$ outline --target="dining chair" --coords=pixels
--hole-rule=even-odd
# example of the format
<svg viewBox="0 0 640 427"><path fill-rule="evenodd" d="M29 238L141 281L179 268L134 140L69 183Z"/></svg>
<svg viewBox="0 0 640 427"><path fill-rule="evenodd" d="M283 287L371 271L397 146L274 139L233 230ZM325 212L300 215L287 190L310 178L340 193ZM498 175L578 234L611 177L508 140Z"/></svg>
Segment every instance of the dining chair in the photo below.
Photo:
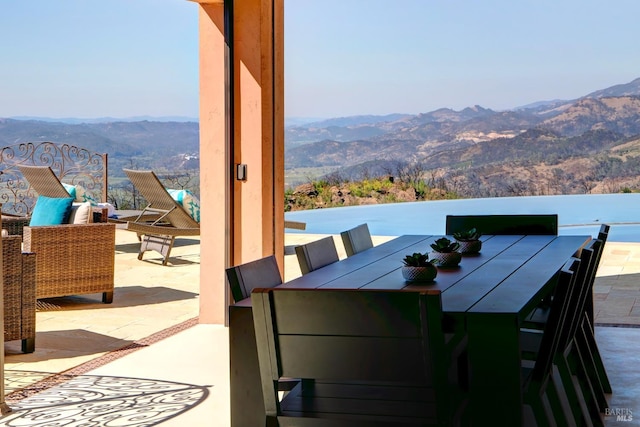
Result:
<svg viewBox="0 0 640 427"><path fill-rule="evenodd" d="M584 339L583 346L588 346L595 369L601 382L602 389L604 393L612 393L612 387L605 368L604 363L598 348L595 338L595 319L594 312L593 289L595 279L602 257L610 229L610 225L604 224L600 228L597 239L602 242L599 252L596 256L594 269L593 269L588 297L586 301L585 308L586 317L582 321L582 331Z"/></svg>
<svg viewBox="0 0 640 427"><path fill-rule="evenodd" d="M257 287L264 288L271 288L282 284L282 280L275 256L271 255L266 257L228 268L225 271L227 279L234 301L237 302L251 296L251 292ZM290 378L281 378L278 382L278 391L287 393L299 383L300 379Z"/></svg>
<svg viewBox="0 0 640 427"><path fill-rule="evenodd" d="M597 395L601 406L606 406L605 393L612 393L612 387L601 355L595 337L593 290L596 274L600 264L605 245L610 229L610 225L604 224L600 228L597 239L592 240L586 249L588 253L593 250L593 256L584 290L583 316L576 320L576 328L580 328L576 332L576 345L583 355L583 359L587 360L586 368L589 370L594 386L598 391ZM548 305L544 307L538 307L527 317L525 324L528 328L541 329L548 323L548 313L549 309Z"/></svg>
<svg viewBox="0 0 640 427"><path fill-rule="evenodd" d="M608 224L602 224L598 232L597 239L602 242L602 248L597 255L595 262L595 267L593 273L592 282L595 282L595 277L601 261L602 254L608 238L610 227ZM585 308L589 321L592 326L595 324L594 308L593 293L590 293L589 297L586 303Z"/></svg>
<svg viewBox="0 0 640 427"><path fill-rule="evenodd" d="M569 327L570 312L573 301L577 296L574 292L578 276L578 270L583 260L579 259L573 258L567 261L559 273L554 296L549 313L550 321L543 331L522 331L521 336L523 383L523 400L525 404L525 417L535 419L535 425L577 425L576 418L582 418L582 412L576 408L580 403L573 387L567 388L565 383L558 376L553 363L560 350L563 330ZM528 361L534 362L532 367Z"/></svg>
<svg viewBox="0 0 640 427"><path fill-rule="evenodd" d="M325 266L333 263L339 261L339 258L333 237L328 235L327 237L294 247L302 274L306 274Z"/></svg>
<svg viewBox="0 0 640 427"><path fill-rule="evenodd" d="M234 301L237 302L246 298L250 297L252 290L257 287L266 288L270 288L282 284L282 279L275 256L271 255L260 259L225 269L227 279Z"/></svg>
<svg viewBox="0 0 640 427"><path fill-rule="evenodd" d="M591 291L592 280L598 255L602 247L602 242L596 239L580 252L580 266L576 273L576 278L565 296L563 288L557 285L548 314L547 322L544 324L543 331L528 329L521 331L521 341L524 355L534 359L540 358L543 351L540 342L547 330L556 330L560 332L553 362L557 368L559 378L570 403L571 410L577 425L588 422L592 425L601 425L600 416L608 406L603 388L603 380L599 377L592 354L597 353L597 347L590 348L587 344L582 321L587 318L584 307L586 299ZM562 304L566 301L567 305L565 316L561 322L555 316L557 306Z"/></svg>
<svg viewBox="0 0 640 427"><path fill-rule="evenodd" d="M497 215L446 215L446 235L452 235L457 232L464 231L475 228L484 235L512 235L516 234L529 235L558 235L558 214L499 214Z"/></svg>
<svg viewBox="0 0 640 427"><path fill-rule="evenodd" d="M451 343L445 339L440 290L402 291L376 291L333 289L255 289L251 296L266 419L264 425L285 425L301 427L396 426L457 426L468 396L462 384L466 384L465 370L457 368L463 363L451 354ZM284 376L304 379L280 402L273 381ZM466 340L462 340L458 354L466 354Z"/></svg>
<svg viewBox="0 0 640 427"><path fill-rule="evenodd" d="M585 322L588 318L585 312L585 303L592 293L593 281L598 260L603 246L601 241L597 239L591 241L587 247L582 250L581 259L588 259L590 263L586 266L584 275L579 275L576 291L580 290L579 295L571 308L570 327L564 329L565 333L560 344L560 350L559 355L555 362L565 382L572 382L579 395L581 394L580 401L585 403L582 407L584 418L590 417L593 425L602 426L601 416L608 407L607 397L604 390L604 382L598 372L598 367L594 355L599 355L597 345L590 346L586 335ZM593 330L587 333L593 337Z"/></svg>
<svg viewBox="0 0 640 427"><path fill-rule="evenodd" d="M345 249L346 253L348 257L373 247L373 244L370 232L367 224L365 223L353 228L340 233Z"/></svg>

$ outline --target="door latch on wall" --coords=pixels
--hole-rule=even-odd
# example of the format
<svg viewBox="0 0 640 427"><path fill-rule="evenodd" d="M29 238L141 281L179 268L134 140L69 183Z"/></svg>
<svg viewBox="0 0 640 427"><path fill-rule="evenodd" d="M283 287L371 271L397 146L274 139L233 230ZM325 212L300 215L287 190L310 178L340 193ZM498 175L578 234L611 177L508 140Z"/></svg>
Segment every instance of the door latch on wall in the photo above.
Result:
<svg viewBox="0 0 640 427"><path fill-rule="evenodd" d="M242 181L246 181L247 179L247 165L245 164L237 164L236 167L236 179Z"/></svg>

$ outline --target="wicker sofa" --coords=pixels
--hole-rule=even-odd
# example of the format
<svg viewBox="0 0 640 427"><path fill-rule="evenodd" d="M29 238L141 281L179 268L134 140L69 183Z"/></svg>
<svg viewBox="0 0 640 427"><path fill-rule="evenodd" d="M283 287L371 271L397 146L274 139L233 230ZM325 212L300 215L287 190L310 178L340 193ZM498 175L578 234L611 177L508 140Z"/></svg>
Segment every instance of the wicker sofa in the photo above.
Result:
<svg viewBox="0 0 640 427"><path fill-rule="evenodd" d="M115 224L107 223L90 223L86 224L66 224L50 226L26 226L23 230L23 251L36 253L36 299L95 293L102 293L102 302L111 303L113 299L115 256Z"/></svg>
<svg viewBox="0 0 640 427"><path fill-rule="evenodd" d="M4 341L22 340L22 351L26 353L33 352L35 348L36 310L36 257L35 253L22 252L21 245L21 236L2 237L2 251L3 255L2 264L4 287Z"/></svg>

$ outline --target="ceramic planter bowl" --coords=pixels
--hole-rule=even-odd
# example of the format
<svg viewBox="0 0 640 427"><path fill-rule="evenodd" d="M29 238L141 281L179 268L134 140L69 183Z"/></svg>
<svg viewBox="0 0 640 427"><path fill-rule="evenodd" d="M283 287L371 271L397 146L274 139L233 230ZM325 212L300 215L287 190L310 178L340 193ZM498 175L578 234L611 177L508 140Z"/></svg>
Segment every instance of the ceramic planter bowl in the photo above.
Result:
<svg viewBox="0 0 640 427"><path fill-rule="evenodd" d="M482 245L482 240L472 240L470 241L457 241L460 245L459 251L464 255L469 254L476 254L480 252Z"/></svg>
<svg viewBox="0 0 640 427"><path fill-rule="evenodd" d="M404 278L407 282L432 282L437 275L437 268L433 265L430 265L421 267L409 266L402 266L402 274Z"/></svg>
<svg viewBox="0 0 640 427"><path fill-rule="evenodd" d="M461 262L462 255L459 251L453 252L434 252L436 251L430 253L430 259L435 260L437 266L445 268L456 267Z"/></svg>

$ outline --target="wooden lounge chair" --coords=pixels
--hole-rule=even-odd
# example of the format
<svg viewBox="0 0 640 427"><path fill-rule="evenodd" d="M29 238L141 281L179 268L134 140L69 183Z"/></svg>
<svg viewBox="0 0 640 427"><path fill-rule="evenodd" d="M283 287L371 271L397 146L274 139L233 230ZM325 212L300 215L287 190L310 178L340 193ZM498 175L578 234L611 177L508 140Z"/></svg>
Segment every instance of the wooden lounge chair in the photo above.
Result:
<svg viewBox="0 0 640 427"><path fill-rule="evenodd" d="M18 168L33 190L39 195L54 198L65 198L71 195L60 180L49 166L20 165ZM90 222L107 222L108 208L95 206L91 208L93 213L90 218Z"/></svg>
<svg viewBox="0 0 640 427"><path fill-rule="evenodd" d="M39 195L56 198L61 198L70 197L69 193L49 166L36 166L22 165L17 167L31 186Z"/></svg>
<svg viewBox="0 0 640 427"><path fill-rule="evenodd" d="M169 193L153 171L123 169L129 179L148 204L139 215L117 219L117 222L125 222L127 230L136 232L141 239L141 244L138 259L142 259L144 252L151 250L158 251L163 257L163 265L167 264L176 237L187 236L200 236L200 224L195 220L188 213Z"/></svg>

